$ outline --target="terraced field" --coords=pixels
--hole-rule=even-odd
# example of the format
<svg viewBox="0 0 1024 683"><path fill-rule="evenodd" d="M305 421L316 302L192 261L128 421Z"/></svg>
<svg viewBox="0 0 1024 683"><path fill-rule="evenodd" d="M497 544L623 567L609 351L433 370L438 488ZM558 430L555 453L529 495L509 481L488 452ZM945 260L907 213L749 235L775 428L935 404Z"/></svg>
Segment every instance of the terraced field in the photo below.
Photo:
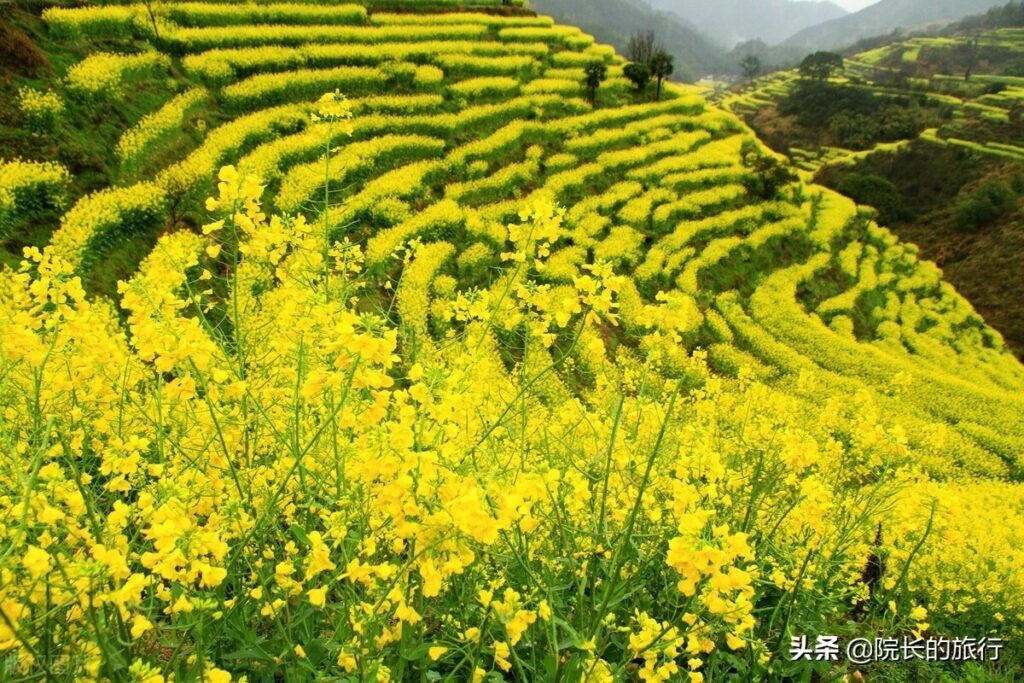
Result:
<svg viewBox="0 0 1024 683"><path fill-rule="evenodd" d="M878 95L921 100L948 109L943 125L924 129L919 138L935 144L951 146L1018 162L1024 161L1024 148L1020 140L1021 113L1024 109L1024 77L1005 73L1007 69L1014 73L1020 59L1024 57L1024 41L1020 29L1004 28L987 31L975 36L918 37L895 42L846 58L844 74L832 82ZM799 80L798 71L775 72L740 91L721 91L715 100L727 109L744 118L787 97ZM868 149L853 150L827 145L812 149L792 148L791 154L798 167L815 173L826 165L840 163L851 164L875 151L889 151L915 137L903 141L879 143ZM980 55L974 58L977 72L965 79L966 64L972 63L963 55L973 51Z"/></svg>
<svg viewBox="0 0 1024 683"><path fill-rule="evenodd" d="M785 647L800 633L1015 636L1024 622L1020 469L1024 458L1024 367L935 267L840 195L798 179L759 194L757 158L772 159L736 117L670 85L660 102L622 77L623 59L582 32L513 6L165 3L52 8L43 14L50 41L91 49L44 89L22 90L23 125L39 127L39 160L0 164L0 237L13 241L39 216L60 215L44 248L26 248L24 265L0 275L0 384L4 550L0 564L0 646L16 672L92 680L306 680L691 680L787 678L844 671L844 663L790 661ZM174 92L122 131L109 186L77 197L67 169L45 157L44 144L68 104L124 102L156 83ZM116 251L142 244L156 242L112 297L94 287ZM1014 679L1019 653L1008 644L1002 662L969 665L976 675ZM585 68L598 61L608 68L592 105L587 99Z"/></svg>
<svg viewBox="0 0 1024 683"><path fill-rule="evenodd" d="M715 95L721 104L743 118L776 149L786 153L807 178L825 184L877 209L881 218L903 239L921 246L923 256L940 264L949 280L1004 337L1018 358L1024 356L1024 329L1021 305L1024 295L1018 277L992 278L990 272L1016 273L1024 262L1024 225L1020 202L1024 192L1024 104L1019 73L1024 47L1019 29L1002 29L899 40L847 58L843 74L821 83L801 80L795 70L768 75L751 86ZM823 115L804 117L805 108L829 110Z"/></svg>

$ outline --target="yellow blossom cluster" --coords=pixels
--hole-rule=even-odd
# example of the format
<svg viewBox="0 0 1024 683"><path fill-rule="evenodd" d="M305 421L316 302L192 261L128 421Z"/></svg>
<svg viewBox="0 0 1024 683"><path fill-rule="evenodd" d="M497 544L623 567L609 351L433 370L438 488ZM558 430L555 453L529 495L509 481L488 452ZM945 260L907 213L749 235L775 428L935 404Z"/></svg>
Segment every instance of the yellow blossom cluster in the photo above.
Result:
<svg viewBox="0 0 1024 683"><path fill-rule="evenodd" d="M65 108L64 102L58 94L51 90L42 91L29 87L20 87L18 91L18 106L24 117L26 126L31 130L38 133L51 132Z"/></svg>
<svg viewBox="0 0 1024 683"><path fill-rule="evenodd" d="M74 91L91 95L103 95L119 96L124 93L124 87L134 80L166 68L171 64L169 58L162 53L151 51L134 54L94 53L68 70L66 77L69 87Z"/></svg>
<svg viewBox="0 0 1024 683"><path fill-rule="evenodd" d="M135 160L144 155L150 146L179 130L189 110L201 103L208 95L206 91L200 88L194 88L174 97L158 110L140 120L135 126L125 132L118 141L116 149L118 156L123 162Z"/></svg>
<svg viewBox="0 0 1024 683"><path fill-rule="evenodd" d="M19 160L6 161L0 158L0 237L7 236L17 222L33 217L33 215L62 208L66 200L66 187L71 176L65 167L51 162L30 162Z"/></svg>

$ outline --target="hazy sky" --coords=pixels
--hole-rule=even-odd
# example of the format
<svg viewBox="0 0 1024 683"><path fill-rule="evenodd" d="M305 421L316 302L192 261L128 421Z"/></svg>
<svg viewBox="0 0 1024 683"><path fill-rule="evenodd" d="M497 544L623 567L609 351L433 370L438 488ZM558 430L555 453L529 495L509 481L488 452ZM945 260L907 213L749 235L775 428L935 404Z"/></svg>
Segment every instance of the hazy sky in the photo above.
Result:
<svg viewBox="0 0 1024 683"><path fill-rule="evenodd" d="M857 11L874 3L878 0L832 0L837 4L843 7L849 11Z"/></svg>

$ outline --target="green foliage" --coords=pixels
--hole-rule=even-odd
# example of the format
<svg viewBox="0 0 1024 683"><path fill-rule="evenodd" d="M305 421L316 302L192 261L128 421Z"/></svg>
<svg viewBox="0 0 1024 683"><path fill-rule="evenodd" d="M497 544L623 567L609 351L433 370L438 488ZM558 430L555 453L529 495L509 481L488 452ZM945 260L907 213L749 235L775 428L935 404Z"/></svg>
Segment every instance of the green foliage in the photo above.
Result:
<svg viewBox="0 0 1024 683"><path fill-rule="evenodd" d="M1024 2L1010 1L1005 5L992 8L984 14L970 17L961 21L958 27L962 30L970 30L980 28L1019 27L1024 26Z"/></svg>
<svg viewBox="0 0 1024 683"><path fill-rule="evenodd" d="M623 67L623 73L625 77L631 81L638 92L642 92L646 87L650 81L651 77L650 67L646 64L635 62L631 62Z"/></svg>
<svg viewBox="0 0 1024 683"><path fill-rule="evenodd" d="M762 73L762 65L761 60L757 55L749 54L744 56L740 62L740 67L744 77L748 80L753 80Z"/></svg>
<svg viewBox="0 0 1024 683"><path fill-rule="evenodd" d="M842 112L849 113L869 113L876 108L877 102L874 95L866 90L854 87L846 87L829 83L803 80L798 82L779 102L779 113L788 116L796 116L798 124L807 127L822 127L827 126L832 117Z"/></svg>
<svg viewBox="0 0 1024 683"><path fill-rule="evenodd" d="M881 176L873 174L850 173L839 182L836 189L843 194L852 198L860 204L868 205L874 207L879 212L879 221L887 225L911 218L912 214L905 208L902 197L894 184L889 180Z"/></svg>
<svg viewBox="0 0 1024 683"><path fill-rule="evenodd" d="M796 175L774 156L765 153L758 143L752 140L744 141L741 149L742 161L745 168L749 169L751 173L743 179L742 183L749 193L765 199L776 198L784 186L796 180Z"/></svg>
<svg viewBox="0 0 1024 683"><path fill-rule="evenodd" d="M944 106L932 102L917 95L897 96L878 94L857 86L836 84L815 80L802 80L779 102L779 113L788 116L795 116L797 123L826 138L831 144L854 150L868 149L878 143L914 138L925 128L937 124L944 114Z"/></svg>
<svg viewBox="0 0 1024 683"><path fill-rule="evenodd" d="M656 99L660 100L662 81L671 76L674 70L674 60L672 55L663 50L658 50L653 56L650 63L650 68L652 76L656 79L657 83Z"/></svg>
<svg viewBox="0 0 1024 683"><path fill-rule="evenodd" d="M1017 206L1018 193L1010 186L999 180L991 179L982 182L967 192L954 208L957 228L965 232L974 232L994 222Z"/></svg>
<svg viewBox="0 0 1024 683"><path fill-rule="evenodd" d="M585 67L585 84L588 90L589 98L592 105L595 103L596 93L597 89L607 76L607 65L602 61L593 61Z"/></svg>
<svg viewBox="0 0 1024 683"><path fill-rule="evenodd" d="M924 128L924 117L917 107L903 107L896 105L889 105L877 109L871 114L840 112L833 116L829 123L830 130L837 143L842 147L855 150L869 149L877 143L915 138Z"/></svg>
<svg viewBox="0 0 1024 683"><path fill-rule="evenodd" d="M844 68L844 61L842 56L833 52L819 51L807 56L800 65L799 69L801 77L814 80L825 81L837 73L842 72Z"/></svg>

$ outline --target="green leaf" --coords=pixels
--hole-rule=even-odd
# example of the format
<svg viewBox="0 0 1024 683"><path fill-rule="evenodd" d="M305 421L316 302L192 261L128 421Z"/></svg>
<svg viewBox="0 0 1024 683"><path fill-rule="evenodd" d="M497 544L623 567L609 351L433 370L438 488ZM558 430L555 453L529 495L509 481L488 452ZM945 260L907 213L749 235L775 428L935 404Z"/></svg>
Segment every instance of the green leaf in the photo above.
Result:
<svg viewBox="0 0 1024 683"><path fill-rule="evenodd" d="M582 645L583 641L582 637L578 634L572 626L557 616L553 616L554 624L568 632L568 637L559 641L557 646L558 650L568 649L569 647L578 648Z"/></svg>
<svg viewBox="0 0 1024 683"><path fill-rule="evenodd" d="M427 657L429 649L435 644L432 642L420 642L419 644L409 650L403 652L403 657L409 661L417 661Z"/></svg>
<svg viewBox="0 0 1024 683"><path fill-rule="evenodd" d="M314 639L304 645L306 657L313 666L315 666L324 661L328 654L328 649L321 639Z"/></svg>
<svg viewBox="0 0 1024 683"><path fill-rule="evenodd" d="M261 649L257 647L247 647L226 654L220 655L220 658L230 660L252 660L268 662L272 662L274 659Z"/></svg>
<svg viewBox="0 0 1024 683"><path fill-rule="evenodd" d="M308 546L311 545L308 537L304 529L298 526L292 526L291 531L294 536L299 543L304 546Z"/></svg>

